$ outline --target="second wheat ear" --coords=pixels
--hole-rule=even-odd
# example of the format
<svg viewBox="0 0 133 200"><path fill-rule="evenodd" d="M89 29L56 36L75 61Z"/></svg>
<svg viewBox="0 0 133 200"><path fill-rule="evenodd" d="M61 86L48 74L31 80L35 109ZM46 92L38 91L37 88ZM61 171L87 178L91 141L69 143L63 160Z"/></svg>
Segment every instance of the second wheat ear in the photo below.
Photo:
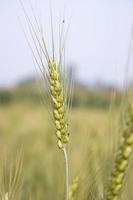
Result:
<svg viewBox="0 0 133 200"><path fill-rule="evenodd" d="M130 103L127 110L125 118L125 127L123 131L122 142L122 143L119 148L116 157L114 165L114 168L109 181L109 184L105 198L105 200L115 200L119 199L119 196L123 185L124 179L124 177L126 173L129 160L133 147L133 104L131 103Z"/></svg>

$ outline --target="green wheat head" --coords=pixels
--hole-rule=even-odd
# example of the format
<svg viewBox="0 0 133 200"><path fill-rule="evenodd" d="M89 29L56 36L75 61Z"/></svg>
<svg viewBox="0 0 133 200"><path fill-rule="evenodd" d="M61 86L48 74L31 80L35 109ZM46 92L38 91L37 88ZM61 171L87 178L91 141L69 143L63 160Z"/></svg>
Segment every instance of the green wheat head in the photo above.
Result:
<svg viewBox="0 0 133 200"><path fill-rule="evenodd" d="M74 200L75 198L74 197L76 192L77 192L79 185L79 179L77 176L73 181L69 188L69 198L68 196L69 200Z"/></svg>
<svg viewBox="0 0 133 200"><path fill-rule="evenodd" d="M58 146L60 149L64 148L64 145L68 143L69 139L68 128L67 130L68 125L66 117L66 110L65 103L64 99L63 88L61 84L59 72L58 65L57 66L52 59L48 61L49 75L49 80L51 96L52 101L53 105L53 113L56 130L56 134L58 141Z"/></svg>
<svg viewBox="0 0 133 200"><path fill-rule="evenodd" d="M110 178L108 188L105 197L106 200L117 200L119 197L123 184L124 178L126 174L127 169L129 160L133 146L133 104L131 103L128 107L125 117L125 126L123 132L122 142L119 148L118 152L116 156L114 168Z"/></svg>

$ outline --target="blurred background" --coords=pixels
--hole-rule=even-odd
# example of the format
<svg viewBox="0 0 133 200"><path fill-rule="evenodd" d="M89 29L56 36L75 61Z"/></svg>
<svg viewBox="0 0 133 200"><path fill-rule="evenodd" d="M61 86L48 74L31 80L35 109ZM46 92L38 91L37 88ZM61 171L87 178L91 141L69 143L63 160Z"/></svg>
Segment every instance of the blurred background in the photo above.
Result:
<svg viewBox="0 0 133 200"><path fill-rule="evenodd" d="M66 0L52 0L53 23L55 39L58 38L59 25L63 23L65 27L69 27L66 46L67 50L67 66L74 71L74 88L72 104L72 111L70 115L70 129L72 133L70 144L70 157L71 173L72 179L77 176L85 177L89 168L87 157L91 150L88 149L88 144L92 150L94 141L101 141L98 147L96 147L94 152L101 151L100 155L102 159L107 157L108 149L112 145L109 134L113 133L112 137L116 138L114 129L118 131L116 123L117 114L125 88L132 86L132 69L133 59L132 42L133 6L133 1L129 0L92 0ZM0 103L0 143L2 151L10 153L16 151L22 144L24 151L24 158L22 196L24 200L29 198L36 199L50 199L62 199L64 178L63 173L62 155L59 154L56 144L56 140L50 117L48 114L46 104L41 102L43 98L40 89L40 79L39 75L36 71L32 55L23 32L23 28L32 45L29 35L22 7L18 0L1 0L0 3ZM48 0L22 0L23 4L31 20L35 21L33 12L44 29L44 34L49 48L51 47L50 20L50 6ZM107 141L103 148L102 135ZM110 115L110 108L113 103L113 108ZM62 176L58 175L59 168ZM87 188L83 187L86 193ZM97 163L92 164L99 165L97 159ZM89 181L85 179L82 181Z"/></svg>
<svg viewBox="0 0 133 200"><path fill-rule="evenodd" d="M59 30L59 26L64 19L65 25L63 26L69 27L67 38L67 64L69 67L74 69L74 76L78 86L83 88L88 93L85 98L89 98L89 90L98 92L99 91L107 92L115 88L119 90L123 89L124 85L125 76L128 76L128 77L128 82L132 83L132 11L133 5L132 1L104 1L99 2L96 0L92 2L86 0L82 1L62 1L58 0L52 2L52 6L55 41L57 38ZM0 78L1 98L0 102L6 103L15 99L14 94L14 92L19 91L19 88L34 84L35 80L39 78L34 66L33 57L30 50L23 32L23 28L28 35L27 28L23 12L21 7L19 1L14 0L10 1L1 1L0 6L1 11L0 14L1 25L0 38L0 53L1 57L0 62ZM37 1L33 0L31 1L22 1L32 21L33 15L33 11L37 19L44 27L44 34L48 44L50 46L51 37L50 30L50 5L48 0ZM31 89L34 90L34 97L39 99L36 89ZM30 92L29 95L20 95L26 98L30 98ZM19 99L19 95L15 95ZM128 75L127 74L127 67L128 69ZM84 101L89 101L89 99Z"/></svg>

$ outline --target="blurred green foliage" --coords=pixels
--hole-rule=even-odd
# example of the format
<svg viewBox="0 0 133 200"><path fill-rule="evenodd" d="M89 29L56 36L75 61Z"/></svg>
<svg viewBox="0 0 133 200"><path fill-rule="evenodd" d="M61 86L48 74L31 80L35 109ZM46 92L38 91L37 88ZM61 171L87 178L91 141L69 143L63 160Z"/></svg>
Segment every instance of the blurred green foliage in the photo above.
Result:
<svg viewBox="0 0 133 200"><path fill-rule="evenodd" d="M13 94L10 90L6 90L2 89L1 91L0 89L0 104L8 104L12 102L13 98Z"/></svg>
<svg viewBox="0 0 133 200"><path fill-rule="evenodd" d="M74 91L72 101L72 107L80 107L101 108L106 109L109 107L111 100L112 91L108 89L94 89L96 88L91 89L84 87L86 86L76 85ZM9 104L13 102L15 102L28 101L37 104L41 102L45 96L45 102L46 100L47 93L44 87L42 90L36 83L32 82L30 82L22 84L11 90L0 90L0 104L4 105L5 104ZM116 106L120 104L121 99L121 95L118 91L115 96L114 103ZM43 94L42 92L43 90Z"/></svg>

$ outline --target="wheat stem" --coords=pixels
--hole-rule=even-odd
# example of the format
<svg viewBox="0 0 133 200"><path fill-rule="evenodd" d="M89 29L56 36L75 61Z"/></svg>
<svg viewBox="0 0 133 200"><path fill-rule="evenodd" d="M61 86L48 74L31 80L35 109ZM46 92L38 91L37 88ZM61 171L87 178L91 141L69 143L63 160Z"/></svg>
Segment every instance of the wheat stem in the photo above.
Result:
<svg viewBox="0 0 133 200"><path fill-rule="evenodd" d="M69 171L68 158L67 151L65 147L63 149L64 156L65 170L65 200L68 200L69 188Z"/></svg>

